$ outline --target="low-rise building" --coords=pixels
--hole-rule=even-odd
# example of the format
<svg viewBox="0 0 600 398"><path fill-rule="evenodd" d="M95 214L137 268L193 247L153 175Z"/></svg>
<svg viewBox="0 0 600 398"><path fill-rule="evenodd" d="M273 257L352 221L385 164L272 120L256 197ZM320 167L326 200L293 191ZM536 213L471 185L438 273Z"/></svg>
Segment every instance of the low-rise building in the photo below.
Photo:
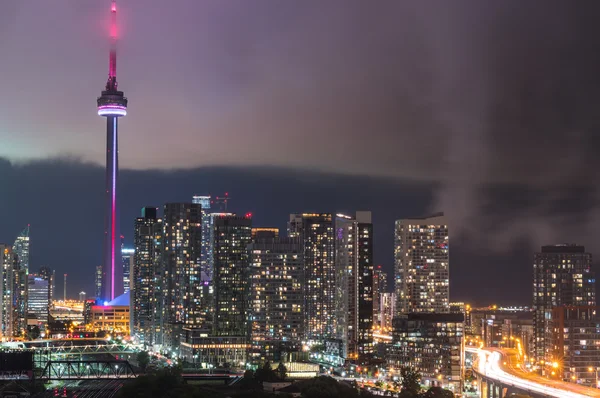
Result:
<svg viewBox="0 0 600 398"><path fill-rule="evenodd" d="M597 312L600 307L592 306L560 306L546 312L547 321L545 363L544 373L550 377L554 371L556 377L562 374L563 380L592 385L596 385L598 379L597 375L600 370L600 319Z"/></svg>
<svg viewBox="0 0 600 398"><path fill-rule="evenodd" d="M399 315L394 318L393 345L388 365L398 368L406 366L410 367L421 373L423 382L429 386L441 386L457 392L462 391L464 329L464 318L462 314L442 313L411 313Z"/></svg>
<svg viewBox="0 0 600 398"><path fill-rule="evenodd" d="M236 367L245 366L246 362L246 355L251 346L247 341L246 336L210 336L207 330L183 328L182 335L182 339L180 343L180 355L188 362L206 368L210 366L219 367L229 366L230 367Z"/></svg>
<svg viewBox="0 0 600 398"><path fill-rule="evenodd" d="M105 305L93 305L91 308L91 321L87 328L94 332L103 331L125 335L130 335L130 317L129 292L118 297Z"/></svg>

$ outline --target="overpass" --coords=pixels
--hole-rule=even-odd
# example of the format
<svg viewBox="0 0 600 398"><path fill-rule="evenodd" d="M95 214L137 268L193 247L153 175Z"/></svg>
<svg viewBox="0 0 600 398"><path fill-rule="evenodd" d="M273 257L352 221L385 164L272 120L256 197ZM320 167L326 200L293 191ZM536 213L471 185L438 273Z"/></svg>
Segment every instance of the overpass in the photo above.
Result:
<svg viewBox="0 0 600 398"><path fill-rule="evenodd" d="M555 397L560 398L573 398L600 397L600 390L578 384L546 379L534 373L524 370L519 364L517 353L513 350L502 350L490 348L479 349L472 347L465 347L465 351L477 355L473 365L473 370L482 384L480 389L483 398L503 398L511 393L524 394L537 398Z"/></svg>

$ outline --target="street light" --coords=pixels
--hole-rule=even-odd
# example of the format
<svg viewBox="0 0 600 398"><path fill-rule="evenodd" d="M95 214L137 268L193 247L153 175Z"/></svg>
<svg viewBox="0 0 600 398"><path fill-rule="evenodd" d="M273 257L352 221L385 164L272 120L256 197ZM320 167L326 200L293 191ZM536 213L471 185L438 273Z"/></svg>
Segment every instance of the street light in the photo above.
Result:
<svg viewBox="0 0 600 398"><path fill-rule="evenodd" d="M588 370L591 372L595 372L595 378L596 382L595 387L597 388L599 387L598 382L598 367L597 367L594 369L593 367L589 367Z"/></svg>

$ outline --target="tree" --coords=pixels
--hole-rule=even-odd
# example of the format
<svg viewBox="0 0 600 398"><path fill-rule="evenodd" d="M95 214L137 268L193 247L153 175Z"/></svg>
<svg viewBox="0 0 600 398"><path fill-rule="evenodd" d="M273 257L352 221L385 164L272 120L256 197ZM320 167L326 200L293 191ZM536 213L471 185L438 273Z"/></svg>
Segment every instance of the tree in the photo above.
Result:
<svg viewBox="0 0 600 398"><path fill-rule="evenodd" d="M148 352L146 351L142 351L138 353L136 358L139 366L142 371L145 371L150 361L150 356Z"/></svg>
<svg viewBox="0 0 600 398"><path fill-rule="evenodd" d="M278 379L277 373L273 370L271 365L269 361L266 361L263 366L257 369L254 376L257 381L261 383L267 381L265 382L270 382L277 381Z"/></svg>
<svg viewBox="0 0 600 398"><path fill-rule="evenodd" d="M423 398L454 398L454 394L450 391L445 389L443 389L440 387L431 387L427 392L423 394Z"/></svg>
<svg viewBox="0 0 600 398"><path fill-rule="evenodd" d="M40 337L41 331L40 333L40 328L36 325L29 325L31 326L27 326L27 338L30 340L34 340Z"/></svg>
<svg viewBox="0 0 600 398"><path fill-rule="evenodd" d="M287 370L286 366L282 363L280 362L277 368L277 375L281 381L285 381L285 380L287 377Z"/></svg>
<svg viewBox="0 0 600 398"><path fill-rule="evenodd" d="M260 385L258 381L255 377L255 373L251 370L249 369L244 372L244 375L242 379L239 383L241 389L244 390L253 390L260 389Z"/></svg>
<svg viewBox="0 0 600 398"><path fill-rule="evenodd" d="M403 367L401 370L401 378L402 392L406 391L415 395L419 394L421 389L420 384L421 375L416 371L411 368L407 367Z"/></svg>

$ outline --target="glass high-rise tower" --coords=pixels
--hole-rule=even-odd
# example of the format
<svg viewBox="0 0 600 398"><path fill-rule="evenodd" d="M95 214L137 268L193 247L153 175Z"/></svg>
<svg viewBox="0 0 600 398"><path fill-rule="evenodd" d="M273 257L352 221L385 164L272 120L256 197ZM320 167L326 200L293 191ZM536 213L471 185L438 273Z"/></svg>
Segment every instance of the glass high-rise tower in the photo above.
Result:
<svg viewBox="0 0 600 398"><path fill-rule="evenodd" d="M396 221L395 230L395 286L397 303L396 310L398 315L402 314L420 312L449 313L449 238L447 221L442 212L426 218L404 219Z"/></svg>

